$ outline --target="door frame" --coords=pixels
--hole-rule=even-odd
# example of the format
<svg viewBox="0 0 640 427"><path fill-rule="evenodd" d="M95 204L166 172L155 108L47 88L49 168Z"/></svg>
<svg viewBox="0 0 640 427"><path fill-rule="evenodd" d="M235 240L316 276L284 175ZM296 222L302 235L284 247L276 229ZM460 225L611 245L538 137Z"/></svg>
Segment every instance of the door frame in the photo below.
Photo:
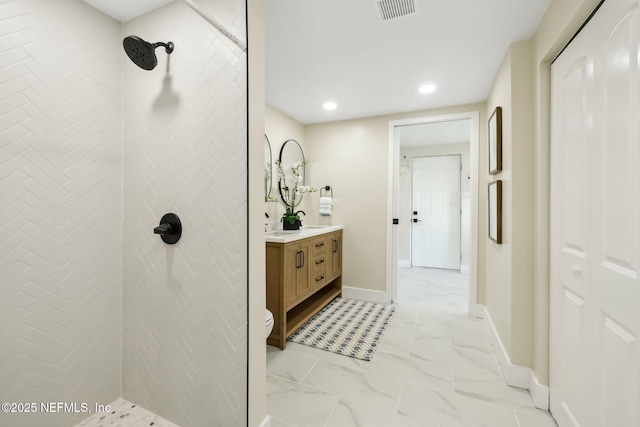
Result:
<svg viewBox="0 0 640 427"><path fill-rule="evenodd" d="M452 121L469 119L471 123L470 138L470 167L471 183L470 242L469 279L469 314L475 317L482 317L483 308L477 304L477 268L478 238L477 234L478 226L478 152L480 135L479 130L479 110L466 112L419 117L407 119L389 121L388 156L387 218L386 285L387 300L395 301L397 297L398 241L398 227L393 226L393 219L398 218L399 180L399 159L400 155L399 132L396 132L396 128L404 126Z"/></svg>
<svg viewBox="0 0 640 427"><path fill-rule="evenodd" d="M411 172L412 174L410 184L411 210L414 211L413 200L414 181L413 172L414 170L413 165L414 159L455 156L459 158L460 167L462 164L462 154L441 154L443 155L421 156L411 157ZM410 224L409 249L410 254L409 259L412 267L413 265L413 223ZM462 168L458 169L459 183L458 189L459 195L458 200L459 206L462 206ZM458 224L460 236L459 241L459 256L462 257L462 215L459 215L458 220ZM459 264L461 267L461 259Z"/></svg>

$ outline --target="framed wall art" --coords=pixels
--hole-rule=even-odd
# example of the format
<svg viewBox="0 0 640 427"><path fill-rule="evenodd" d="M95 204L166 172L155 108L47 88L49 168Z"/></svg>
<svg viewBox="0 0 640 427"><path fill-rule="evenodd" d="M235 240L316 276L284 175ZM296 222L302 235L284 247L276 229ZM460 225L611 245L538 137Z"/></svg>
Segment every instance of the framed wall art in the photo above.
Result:
<svg viewBox="0 0 640 427"><path fill-rule="evenodd" d="M499 244L502 244L502 181L498 180L489 183L488 188L488 200L489 238Z"/></svg>
<svg viewBox="0 0 640 427"><path fill-rule="evenodd" d="M489 120L488 126L489 130L489 174L495 174L502 171L502 108L497 106Z"/></svg>

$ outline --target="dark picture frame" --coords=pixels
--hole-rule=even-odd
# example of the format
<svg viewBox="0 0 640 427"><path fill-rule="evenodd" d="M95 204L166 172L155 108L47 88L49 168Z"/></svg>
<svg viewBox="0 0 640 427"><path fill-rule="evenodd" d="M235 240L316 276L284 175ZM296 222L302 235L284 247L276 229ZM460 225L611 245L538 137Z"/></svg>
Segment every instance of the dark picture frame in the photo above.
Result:
<svg viewBox="0 0 640 427"><path fill-rule="evenodd" d="M499 244L502 244L502 181L498 180L489 183L488 188L488 224L489 238Z"/></svg>
<svg viewBox="0 0 640 427"><path fill-rule="evenodd" d="M495 109L488 122L488 132L489 140L488 138L489 156L489 174L496 174L502 171L502 108L498 106Z"/></svg>

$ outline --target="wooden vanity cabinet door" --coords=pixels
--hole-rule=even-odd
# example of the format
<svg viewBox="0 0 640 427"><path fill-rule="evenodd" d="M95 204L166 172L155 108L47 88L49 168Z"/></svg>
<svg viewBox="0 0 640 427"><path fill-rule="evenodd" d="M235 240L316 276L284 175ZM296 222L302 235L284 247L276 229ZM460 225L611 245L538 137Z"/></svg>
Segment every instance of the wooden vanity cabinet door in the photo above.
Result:
<svg viewBox="0 0 640 427"><path fill-rule="evenodd" d="M297 281L297 295L298 299L304 298L306 296L313 290L310 281L310 277L312 261L311 253L310 249L311 245L311 240L302 240L299 245L299 249L301 253L301 265L298 270Z"/></svg>
<svg viewBox="0 0 640 427"><path fill-rule="evenodd" d="M297 289L298 273L300 262L299 245L296 243L285 244L284 252L284 273L283 277L284 297L284 303L285 307L289 307L296 302L298 290Z"/></svg>
<svg viewBox="0 0 640 427"><path fill-rule="evenodd" d="M302 241L285 244L284 271L284 295L285 307L289 308L312 291L309 278L310 272L309 268L312 261L310 258L310 240L302 240Z"/></svg>

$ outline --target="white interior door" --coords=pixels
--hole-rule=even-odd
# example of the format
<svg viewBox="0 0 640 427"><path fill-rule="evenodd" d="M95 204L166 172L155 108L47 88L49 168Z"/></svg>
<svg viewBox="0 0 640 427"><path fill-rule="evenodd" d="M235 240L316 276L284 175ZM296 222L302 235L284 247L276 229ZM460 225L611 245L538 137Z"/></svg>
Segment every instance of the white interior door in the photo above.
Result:
<svg viewBox="0 0 640 427"><path fill-rule="evenodd" d="M615 426L640 426L640 349L637 344L640 331L640 280L638 276L640 265L640 175L637 170L640 163L639 55L640 5L638 0L607 0L593 18L552 66L551 222L551 410L560 426L602 427Z"/></svg>
<svg viewBox="0 0 640 427"><path fill-rule="evenodd" d="M412 265L425 267L449 269L460 269L460 223L461 217L460 194L460 182L461 160L459 154L450 156L420 157L412 158L412 240L411 249Z"/></svg>

